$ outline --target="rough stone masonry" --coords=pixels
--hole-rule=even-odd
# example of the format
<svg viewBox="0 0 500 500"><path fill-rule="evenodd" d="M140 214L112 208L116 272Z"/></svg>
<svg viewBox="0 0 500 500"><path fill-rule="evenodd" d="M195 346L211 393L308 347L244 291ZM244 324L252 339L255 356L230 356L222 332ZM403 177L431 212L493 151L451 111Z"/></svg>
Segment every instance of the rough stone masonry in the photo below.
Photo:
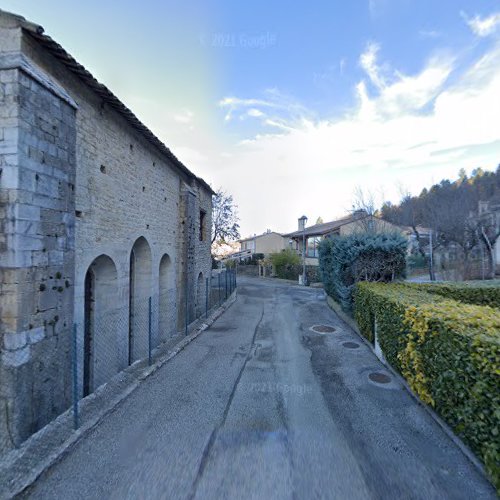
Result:
<svg viewBox="0 0 500 500"><path fill-rule="evenodd" d="M183 165L106 87L98 82L58 44L43 33L43 28L16 15L0 11L0 450L0 454L20 445L24 440L69 407L71 400L71 342L73 325L77 325L78 389L82 397L147 353L147 330L143 329L149 296L153 305L153 337L158 344L191 320L204 302L205 278L211 274L210 239L212 189Z"/></svg>

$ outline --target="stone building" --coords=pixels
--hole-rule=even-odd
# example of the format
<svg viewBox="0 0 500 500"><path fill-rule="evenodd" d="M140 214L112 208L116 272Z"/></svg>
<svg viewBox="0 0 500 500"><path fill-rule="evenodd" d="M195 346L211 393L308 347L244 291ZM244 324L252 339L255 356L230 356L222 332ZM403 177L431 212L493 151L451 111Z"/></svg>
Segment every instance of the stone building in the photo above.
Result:
<svg viewBox="0 0 500 500"><path fill-rule="evenodd" d="M158 138L142 124L126 106L38 26L16 15L0 11L0 295L0 453L15 447L71 405L71 356L72 328L76 325L78 364L78 389L82 397L147 353L149 296L152 302L152 334L157 344L190 323L204 301L205 281L211 270L210 241L212 188L186 168Z"/></svg>

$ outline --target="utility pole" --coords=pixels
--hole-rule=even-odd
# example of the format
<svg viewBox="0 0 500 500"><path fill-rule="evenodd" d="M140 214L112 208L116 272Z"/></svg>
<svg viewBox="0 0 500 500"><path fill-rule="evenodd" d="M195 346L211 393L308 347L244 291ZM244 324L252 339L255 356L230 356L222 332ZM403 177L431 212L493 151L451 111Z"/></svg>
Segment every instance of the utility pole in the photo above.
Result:
<svg viewBox="0 0 500 500"><path fill-rule="evenodd" d="M430 229L429 248L430 256L429 254L430 273L430 277L431 281L435 281L435 277L433 263L433 244L432 233L432 229Z"/></svg>
<svg viewBox="0 0 500 500"><path fill-rule="evenodd" d="M303 264L302 281L302 285L306 285L306 248L305 229L308 218L304 215L302 217L298 219L299 226L299 230L302 230L302 258Z"/></svg>

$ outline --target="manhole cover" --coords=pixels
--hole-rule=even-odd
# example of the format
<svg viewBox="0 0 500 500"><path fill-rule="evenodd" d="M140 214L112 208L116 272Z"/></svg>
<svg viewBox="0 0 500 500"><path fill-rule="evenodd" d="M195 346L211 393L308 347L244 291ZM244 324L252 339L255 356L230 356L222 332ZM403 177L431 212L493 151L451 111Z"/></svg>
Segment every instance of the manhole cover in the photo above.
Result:
<svg viewBox="0 0 500 500"><path fill-rule="evenodd" d="M387 375L383 373L378 372L374 372L369 374L369 379L374 382L382 384L386 384L391 382L391 378Z"/></svg>
<svg viewBox="0 0 500 500"><path fill-rule="evenodd" d="M352 342L344 342L342 345L347 348L351 349L355 349L359 348L360 345L358 343Z"/></svg>
<svg viewBox="0 0 500 500"><path fill-rule="evenodd" d="M331 333L335 331L335 328L331 326L325 325L316 325L310 328L317 333Z"/></svg>

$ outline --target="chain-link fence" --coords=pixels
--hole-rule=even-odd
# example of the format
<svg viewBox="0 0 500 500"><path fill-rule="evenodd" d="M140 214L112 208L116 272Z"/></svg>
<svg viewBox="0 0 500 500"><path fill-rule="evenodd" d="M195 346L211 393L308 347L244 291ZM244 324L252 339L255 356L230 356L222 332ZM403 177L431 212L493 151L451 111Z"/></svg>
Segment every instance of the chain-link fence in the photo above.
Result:
<svg viewBox="0 0 500 500"><path fill-rule="evenodd" d="M201 273L196 283L188 283L180 294L176 288L156 295L148 296L141 295L139 290L130 296L126 306L118 307L103 294L99 296L88 295L85 300L85 310L81 321L74 323L72 345L73 404L75 428L79 426L82 417L79 401L89 395L128 367L138 362L143 365L152 363L157 351L164 352L181 340L201 321L205 319L228 299L236 288L237 279L235 270L215 271L210 277L203 279Z"/></svg>

